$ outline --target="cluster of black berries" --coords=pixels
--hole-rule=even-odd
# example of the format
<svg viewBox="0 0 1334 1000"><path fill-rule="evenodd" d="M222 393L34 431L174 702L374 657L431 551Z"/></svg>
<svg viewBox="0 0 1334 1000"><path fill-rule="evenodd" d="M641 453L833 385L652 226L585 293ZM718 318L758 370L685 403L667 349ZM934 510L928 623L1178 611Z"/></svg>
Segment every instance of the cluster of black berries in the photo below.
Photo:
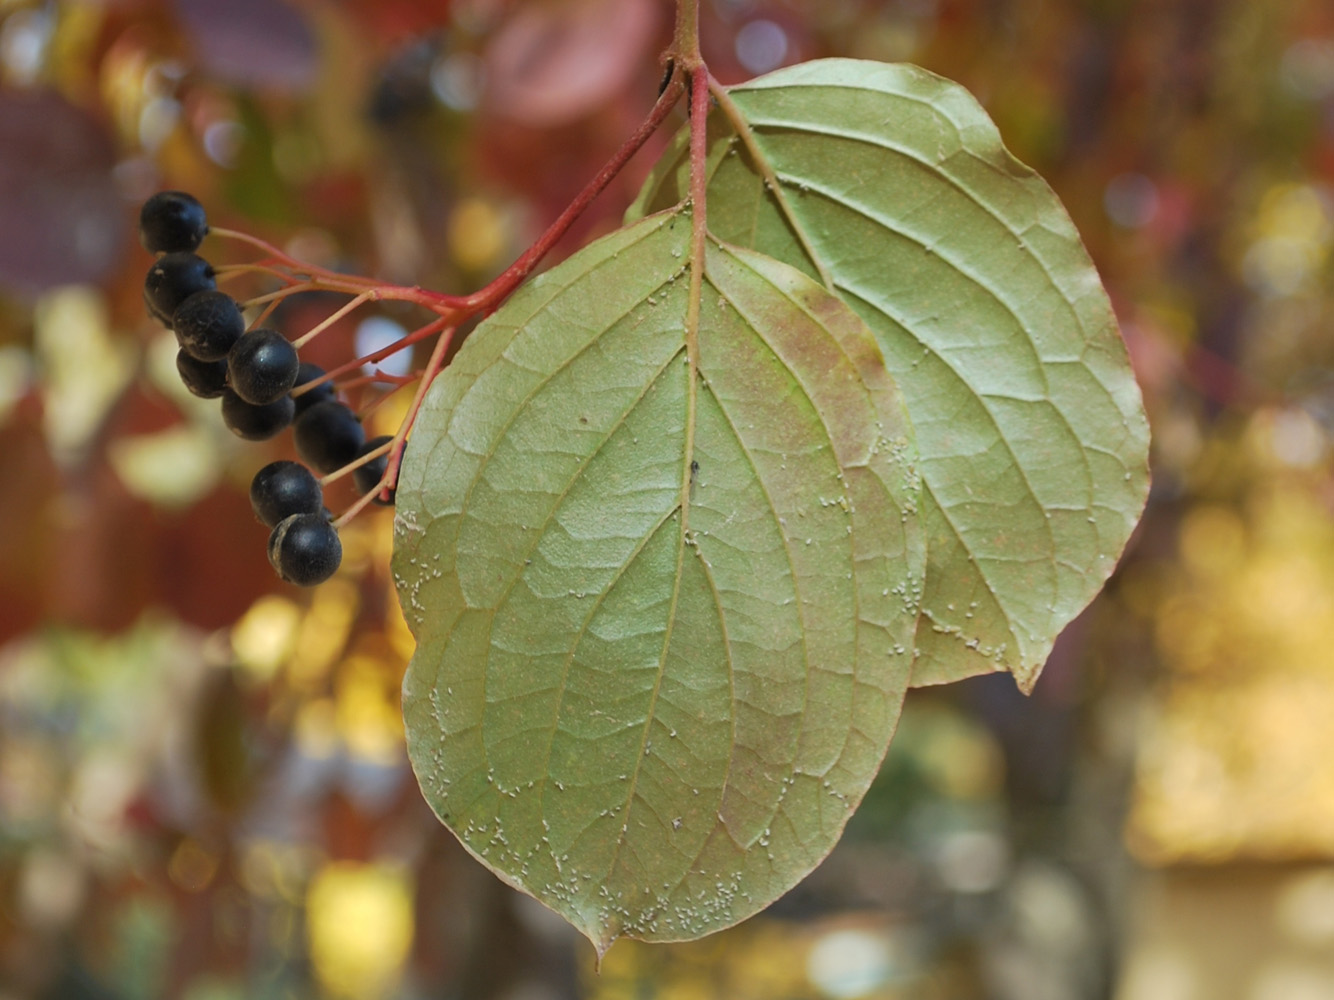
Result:
<svg viewBox="0 0 1334 1000"><path fill-rule="evenodd" d="M388 436L367 441L361 423L326 381L294 397L292 390L326 375L318 366L301 362L293 345L277 330L262 328L247 330L240 306L231 296L217 290L213 266L195 253L208 230L203 206L184 192L166 191L153 195L140 210L141 244L157 256L145 279L144 298L149 313L175 332L179 345L176 368L189 391L200 398L220 398L223 420L229 429L246 440L269 440L291 424L298 455L321 474L330 474L389 442ZM320 483L304 464L279 460L260 470L251 485L251 500L258 518L272 529L268 548L270 561L282 579L303 586L319 584L334 574L341 560L342 546L323 501ZM354 483L362 493L376 488L388 462L383 455L354 469Z"/></svg>

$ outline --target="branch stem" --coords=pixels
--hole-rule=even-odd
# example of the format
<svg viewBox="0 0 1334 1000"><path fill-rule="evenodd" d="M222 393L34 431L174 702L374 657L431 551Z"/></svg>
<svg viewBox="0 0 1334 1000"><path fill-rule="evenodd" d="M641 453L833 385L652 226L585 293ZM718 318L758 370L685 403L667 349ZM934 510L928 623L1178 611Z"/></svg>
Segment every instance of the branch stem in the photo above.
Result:
<svg viewBox="0 0 1334 1000"><path fill-rule="evenodd" d="M298 349L367 302L386 300L406 301L423 306L437 315L435 319L382 349L339 366L293 391L293 397L381 360L431 336L438 336L405 418L389 444L324 478L329 483L379 455L389 455L385 474L375 488L361 497L333 523L340 528L378 497L395 488L406 440L424 401L427 390L444 365L459 324L471 317L494 309L523 282L666 119L691 81L691 128L700 131L699 147L704 149L703 124L708 112L707 71L698 52L698 0L679 0L676 38L670 53L675 67L667 84L643 122L539 238L490 284L467 296L448 296L417 287L387 285L305 264L267 242L243 232L214 227L213 235L242 242L262 251L267 257L258 263L220 268L227 273L259 273L278 278L287 287L249 299L245 306L266 305L265 315L284 297L299 291L332 289L352 296L351 300L293 342ZM703 260L703 175L701 167L696 228L692 235L692 281L698 282ZM697 368L697 345L690 347L692 374ZM354 384L375 381L375 374L351 380ZM698 322L698 302L694 306L696 326ZM399 388L411 380L396 380Z"/></svg>
<svg viewBox="0 0 1334 1000"><path fill-rule="evenodd" d="M592 202L620 172L626 164L665 120L681 96L684 85L674 77L660 96L647 117L632 135L552 224L509 268L489 284L461 301L464 312L474 312L492 308L519 286Z"/></svg>
<svg viewBox="0 0 1334 1000"><path fill-rule="evenodd" d="M677 0L677 16L671 54L676 64L682 69L691 74L699 67L704 65L699 43L699 0Z"/></svg>

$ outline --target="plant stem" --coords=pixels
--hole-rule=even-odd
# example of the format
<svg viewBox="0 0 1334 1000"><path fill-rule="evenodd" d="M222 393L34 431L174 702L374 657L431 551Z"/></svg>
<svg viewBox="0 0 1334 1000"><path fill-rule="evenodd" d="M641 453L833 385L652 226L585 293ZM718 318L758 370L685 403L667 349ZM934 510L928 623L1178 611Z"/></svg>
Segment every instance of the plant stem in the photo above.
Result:
<svg viewBox="0 0 1334 1000"><path fill-rule="evenodd" d="M319 385L342 377L366 364L377 362L398 352L413 344L426 339L444 329L450 322L449 317L440 317L381 349L338 366L319 378L304 383L292 391L291 395L296 398Z"/></svg>
<svg viewBox="0 0 1334 1000"><path fill-rule="evenodd" d="M288 283L288 287L252 299L245 305L273 305L295 291L319 289L340 291L353 296L350 301L295 342L298 348L367 301L392 300L412 302L433 311L437 318L385 348L339 366L318 379L305 383L291 394L297 396L430 337L439 334L430 358L422 372L410 409L386 451L389 457L385 474L376 488L362 497L337 519L336 526L343 526L377 496L396 486L404 445L430 385L443 366L459 323L477 314L491 311L520 285L666 119L691 82L692 151L705 148L704 126L708 111L708 74L700 55L698 39L698 0L679 0L676 36L669 54L676 68L645 120L540 237L501 274L483 288L467 296L449 296L416 287L385 285L302 263L271 244L244 233L215 227L212 234L246 243L267 253L265 261L228 270L267 273ZM692 281L700 281L705 243L703 190L706 185L701 154L699 169L692 169L692 191L698 220L692 239ZM689 348L692 372L698 369L697 341ZM354 468L356 463L327 477L330 482ZM698 326L698 301L694 302L695 322Z"/></svg>
<svg viewBox="0 0 1334 1000"><path fill-rule="evenodd" d="M321 333L328 329L367 301L374 301L378 296L371 290L358 295L292 343L293 347L299 350Z"/></svg>
<svg viewBox="0 0 1334 1000"><path fill-rule="evenodd" d="M708 86L709 74L707 69L702 63L691 71L692 88L690 116L690 198L693 206L694 216L692 238L702 253L707 225L706 212L707 188L708 184L707 161L708 150L707 129L710 95Z"/></svg>
<svg viewBox="0 0 1334 1000"><path fill-rule="evenodd" d="M416 287L376 284L367 279L343 275L298 261L269 243L242 232L214 227L212 234L246 243L268 253L271 263L223 266L219 271L230 273L264 273L286 282L288 287L247 300L244 306L273 305L295 291L333 290L354 296L353 300L295 343L302 347L310 338L366 301L394 300L415 303L436 312L439 320L374 354L354 360L323 377L319 382L327 381L370 361L378 360L450 324L458 325L472 315L493 309L514 291L528 276L589 205L604 190L669 115L685 88L679 79L673 78L640 126L533 245L491 283L467 296L449 296Z"/></svg>
<svg viewBox="0 0 1334 1000"><path fill-rule="evenodd" d="M517 288L592 202L618 174L666 118L679 99L683 86L675 77L660 96L647 118L591 181L527 251L490 284L462 300L464 311L473 312L491 308Z"/></svg>
<svg viewBox="0 0 1334 1000"><path fill-rule="evenodd" d="M216 227L210 231L217 236L239 240L263 250L276 262L310 278L311 286L358 294L373 288L377 299L407 301L424 306L455 321L494 307L517 288L595 199L620 172L668 116L681 96L684 85L675 77L664 90L644 121L604 166L538 239L501 274L486 286L467 296L450 296L413 286L382 285L303 264L271 244L245 233ZM257 304L269 300L270 296L261 296L247 304ZM693 50L698 61L697 32ZM289 290L271 294L279 297Z"/></svg>
<svg viewBox="0 0 1334 1000"><path fill-rule="evenodd" d="M267 242L246 233L218 227L212 227L209 234L222 238L236 240L264 251L269 256L252 265L224 265L218 271L251 269L268 271L275 274L285 274L278 268L285 268L300 275L312 278L334 281L345 284L375 285L374 279L345 274L300 261Z"/></svg>
<svg viewBox="0 0 1334 1000"><path fill-rule="evenodd" d="M385 473L378 484L359 499L333 523L336 528L341 528L385 491L396 487L400 465L407 436L424 401L426 393L435 377L443 366L445 358L457 327L451 326L443 330L437 341L413 398L408 413L391 441L387 446L389 456Z"/></svg>
<svg viewBox="0 0 1334 1000"><path fill-rule="evenodd" d="M709 107L708 70L701 61L690 71L691 87L690 126L690 194L691 214L690 285L685 324L685 334L688 375L686 436L682 474L681 517L682 532L689 532L689 493L693 475L695 418L698 387L699 353L699 332L707 247L707 123Z"/></svg>
<svg viewBox="0 0 1334 1000"><path fill-rule="evenodd" d="M692 74L694 70L703 65L699 42L699 9L698 0L677 0L677 14L674 38L671 50L672 57L681 69Z"/></svg>
<svg viewBox="0 0 1334 1000"><path fill-rule="evenodd" d="M326 380L371 360L376 360L407 344L468 316L494 307L517 288L592 202L618 174L666 118L681 96L684 87L680 79L673 77L645 120L599 172L533 245L497 278L474 294L458 300L452 309L440 311L440 320L410 335L386 350L345 365L326 376ZM457 325L449 325L438 340L422 376L409 411L392 443L386 472L379 485L340 516L335 524L343 525L368 505L375 496L396 486L405 441L431 383L442 367Z"/></svg>
<svg viewBox="0 0 1334 1000"><path fill-rule="evenodd" d="M229 280L233 278L247 274L260 274L276 278L286 285L298 284L301 280L292 273L269 265L262 262L243 264L220 265L214 268L215 275L219 281Z"/></svg>
<svg viewBox="0 0 1334 1000"><path fill-rule="evenodd" d="M755 168L761 175L766 190L774 200L784 219L795 235L808 259L816 269L825 287L832 292L835 288L833 279L822 260L822 255L816 253L813 244L795 212L772 165L762 151L748 122L725 88L710 77L709 88L721 111L741 141Z"/></svg>
<svg viewBox="0 0 1334 1000"><path fill-rule="evenodd" d="M352 473L357 469L373 461L377 458L385 454L392 448L393 444L392 440L362 455L331 473L324 476L318 480L321 487L325 487Z"/></svg>
<svg viewBox="0 0 1334 1000"><path fill-rule="evenodd" d="M416 286L401 286L380 284L373 279L336 272L299 261L267 242L242 232L215 227L209 231L213 235L239 241L263 250L269 257L269 261L247 266L225 266L218 271L248 269L270 273L291 281L294 276L277 269L282 267L307 280L301 283L306 287L338 291L354 295L370 290L377 291L379 298L412 302L438 312L458 309L466 304L466 299L435 292ZM269 296L261 296L250 304L268 301ZM290 292L291 288L272 294L279 297Z"/></svg>

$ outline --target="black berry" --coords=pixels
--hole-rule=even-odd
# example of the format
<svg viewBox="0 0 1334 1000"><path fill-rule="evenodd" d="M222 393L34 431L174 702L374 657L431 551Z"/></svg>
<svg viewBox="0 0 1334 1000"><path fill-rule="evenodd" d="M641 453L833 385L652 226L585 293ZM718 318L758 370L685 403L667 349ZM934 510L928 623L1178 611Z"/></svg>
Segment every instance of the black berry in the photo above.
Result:
<svg viewBox="0 0 1334 1000"><path fill-rule="evenodd" d="M146 275L144 289L144 299L151 315L167 326L171 325L172 316L179 305L195 293L216 288L213 268L206 260L190 252L173 252L166 254L153 263Z"/></svg>
<svg viewBox="0 0 1334 1000"><path fill-rule="evenodd" d="M298 417L307 409L317 403L336 399L336 391L331 381L325 381L301 394L293 396L296 406L296 413ZM326 373L324 369L310 362L301 362L294 388L299 388L306 383L323 377Z"/></svg>
<svg viewBox="0 0 1334 1000"><path fill-rule="evenodd" d="M289 396L283 396L273 402L262 405L254 405L241 398L229 388L223 391L221 408L224 424L239 437L249 440L266 440L275 436L291 423L294 413L294 404Z"/></svg>
<svg viewBox="0 0 1334 1000"><path fill-rule="evenodd" d="M178 374L188 390L197 397L208 399L221 397L226 389L227 367L224 361L202 361L192 356L183 349L177 353L176 363Z"/></svg>
<svg viewBox="0 0 1334 1000"><path fill-rule="evenodd" d="M293 426L293 437L298 453L306 463L324 474L332 473L355 459L366 440L361 424L347 406L338 401L324 401L307 408Z"/></svg>
<svg viewBox="0 0 1334 1000"><path fill-rule="evenodd" d="M156 253L185 251L195 251L208 231L205 211L199 201L189 194L178 191L161 191L149 198L142 207L139 220L139 234L141 243L148 252Z"/></svg>
<svg viewBox="0 0 1334 1000"><path fill-rule="evenodd" d="M182 348L192 356L202 361L220 361L226 358L232 347L245 331L245 320L235 300L224 292L213 290L205 290L193 294L179 305L172 316L172 327Z"/></svg>
<svg viewBox="0 0 1334 1000"><path fill-rule="evenodd" d="M387 452L358 467L353 472L353 479L358 493L365 494L376 488L387 470L388 460ZM393 437L384 435L366 441L355 457L359 458L391 442ZM377 496L372 502L383 505L392 505L394 492L391 488L388 501Z"/></svg>
<svg viewBox="0 0 1334 1000"><path fill-rule="evenodd" d="M261 522L272 528L292 514L317 514L323 511L322 489L318 481L304 465L286 460L279 460L266 465L255 475L250 487L250 499L256 515Z"/></svg>
<svg viewBox="0 0 1334 1000"><path fill-rule="evenodd" d="M299 362L296 350L288 340L276 330L260 328L246 332L233 345L228 355L229 383L233 391L245 401L255 405L267 404L285 396L294 385L298 374Z"/></svg>
<svg viewBox="0 0 1334 1000"><path fill-rule="evenodd" d="M268 547L269 560L283 580L301 586L313 586L330 578L341 563L342 548L336 529L323 513L301 513L291 515L278 523L270 536Z"/></svg>

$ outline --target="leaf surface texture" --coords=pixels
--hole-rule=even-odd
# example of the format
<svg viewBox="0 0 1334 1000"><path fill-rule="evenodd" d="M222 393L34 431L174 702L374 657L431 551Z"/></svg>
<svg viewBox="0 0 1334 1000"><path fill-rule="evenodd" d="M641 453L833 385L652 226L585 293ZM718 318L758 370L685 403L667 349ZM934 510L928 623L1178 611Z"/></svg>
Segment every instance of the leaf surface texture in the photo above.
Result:
<svg viewBox="0 0 1334 1000"><path fill-rule="evenodd" d="M909 409L920 455L928 562L913 683L939 683L1004 668L1031 689L1059 631L1087 605L1109 575L1141 512L1147 493L1148 423L1110 304L1071 220L1046 183L1006 151L991 120L964 88L913 66L833 58L794 66L730 89L732 108L715 109L710 122L709 223L715 236L791 263L845 301L871 328ZM630 219L680 201L688 180L687 135L682 131L654 170Z"/></svg>
<svg viewBox="0 0 1334 1000"><path fill-rule="evenodd" d="M394 568L404 610L418 642L403 693L409 753L427 800L470 851L504 878L567 917L603 951L620 934L656 941L695 938L751 915L789 889L828 853L883 759L908 681L925 561L915 449L905 411L871 334L857 313L798 269L751 251L708 242L697 309L691 310L691 214L678 206L605 237L524 287L476 330L432 388L410 438L398 490Z"/></svg>

